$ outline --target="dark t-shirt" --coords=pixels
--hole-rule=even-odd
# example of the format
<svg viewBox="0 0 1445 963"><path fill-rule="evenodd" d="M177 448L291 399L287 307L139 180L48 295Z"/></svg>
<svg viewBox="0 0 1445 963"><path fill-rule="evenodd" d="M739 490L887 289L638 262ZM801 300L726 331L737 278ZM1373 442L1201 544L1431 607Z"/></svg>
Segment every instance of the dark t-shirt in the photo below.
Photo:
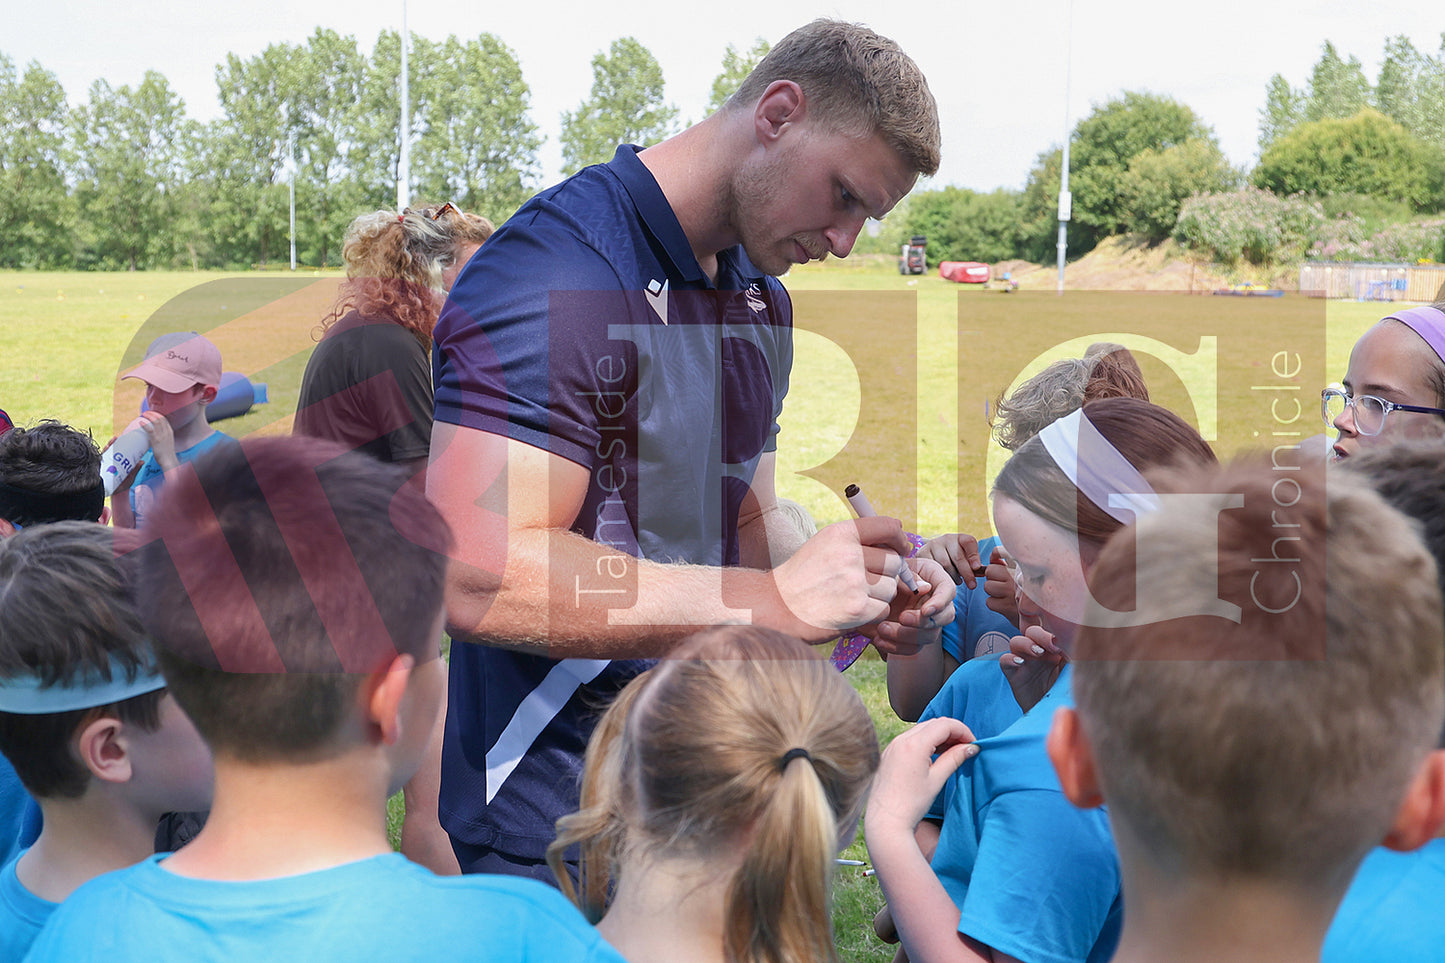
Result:
<svg viewBox="0 0 1445 963"><path fill-rule="evenodd" d="M433 393L428 352L411 332L390 320L365 318L351 311L328 330L310 358L304 374L293 433L332 440L388 463L427 457L433 420Z"/></svg>
<svg viewBox="0 0 1445 963"><path fill-rule="evenodd" d="M615 621L627 617L629 557L715 566L738 564L738 512L763 452L771 451L792 362L792 306L780 283L756 270L739 247L719 252L716 284L703 272L666 198L633 147L621 147L610 164L592 166L530 200L484 245L459 276L436 328L436 419L509 437L587 468L590 483L572 530L614 551L593 570L577 574L576 589L553 605L607 605ZM581 757L598 715L627 681L651 663L641 660L556 660L483 645L453 646L440 810L443 827L462 842L529 859L539 859L555 835L555 819L577 808Z"/></svg>

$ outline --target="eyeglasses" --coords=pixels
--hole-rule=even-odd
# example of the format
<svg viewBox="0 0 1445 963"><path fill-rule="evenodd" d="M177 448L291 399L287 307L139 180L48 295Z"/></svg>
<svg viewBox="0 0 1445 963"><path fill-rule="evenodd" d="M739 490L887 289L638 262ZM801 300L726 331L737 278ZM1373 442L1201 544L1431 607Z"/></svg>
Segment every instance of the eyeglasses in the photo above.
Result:
<svg viewBox="0 0 1445 963"><path fill-rule="evenodd" d="M1332 386L1322 390L1322 417L1327 425L1332 425L1346 408L1353 407L1355 412L1354 418L1356 431L1361 435L1372 436L1380 433L1387 415L1394 410L1445 415L1445 409L1394 403L1372 395L1353 396L1341 386Z"/></svg>

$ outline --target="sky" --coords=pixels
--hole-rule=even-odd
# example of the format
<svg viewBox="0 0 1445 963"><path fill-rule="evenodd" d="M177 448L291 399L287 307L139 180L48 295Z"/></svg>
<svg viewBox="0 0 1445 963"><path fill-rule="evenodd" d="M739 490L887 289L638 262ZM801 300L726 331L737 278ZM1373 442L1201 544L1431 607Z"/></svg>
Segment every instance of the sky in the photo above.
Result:
<svg viewBox="0 0 1445 963"><path fill-rule="evenodd" d="M1037 155L1061 144L1066 130L1092 109L1127 90L1145 90L1179 99L1212 127L1231 162L1248 167L1256 158L1257 122L1269 77L1279 72L1296 87L1304 85L1325 41L1360 59L1373 83L1387 38L1403 33L1424 53L1439 52L1445 9L1399 0L1219 0L1210 4L1166 4L1133 0L1031 0L1023 2L892 2L739 0L699 8L662 0L520 2L407 0L410 32L435 40L495 33L516 53L532 93L532 118L546 138L541 154L543 186L559 178L559 115L588 96L592 57L622 35L633 35L651 50L663 68L667 97L685 122L701 119L727 44L747 49L759 36L772 42L817 15L862 22L898 42L921 66L939 103L943 134L943 166L924 187L1021 188ZM326 0L216 4L185 0L149 0L141 5L102 0L4 1L0 48L20 69L34 60L58 76L72 104L83 102L93 80L135 85L147 69L160 70L184 100L190 117L204 121L220 115L213 70L229 52L248 58L277 42L304 43L318 26L353 35L367 52L382 29L400 29L403 0Z"/></svg>

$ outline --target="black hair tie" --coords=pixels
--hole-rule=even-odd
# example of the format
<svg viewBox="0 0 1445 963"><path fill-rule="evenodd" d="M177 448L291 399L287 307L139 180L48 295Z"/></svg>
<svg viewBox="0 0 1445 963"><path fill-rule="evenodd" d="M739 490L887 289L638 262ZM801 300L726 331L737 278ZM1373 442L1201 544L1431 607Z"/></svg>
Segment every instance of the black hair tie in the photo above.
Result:
<svg viewBox="0 0 1445 963"><path fill-rule="evenodd" d="M807 759L811 764L812 758L806 749L799 747L795 747L790 749L779 758L778 768L780 772L784 771L787 767L794 759L801 758Z"/></svg>

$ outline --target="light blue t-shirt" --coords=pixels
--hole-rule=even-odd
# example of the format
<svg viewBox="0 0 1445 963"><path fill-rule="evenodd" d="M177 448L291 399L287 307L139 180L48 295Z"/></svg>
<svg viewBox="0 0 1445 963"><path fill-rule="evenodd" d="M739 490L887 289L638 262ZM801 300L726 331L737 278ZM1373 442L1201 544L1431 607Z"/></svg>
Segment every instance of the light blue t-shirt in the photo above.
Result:
<svg viewBox="0 0 1445 963"><path fill-rule="evenodd" d="M59 904L38 898L22 885L17 876L17 862L25 850L20 851L0 871L0 961L20 961Z"/></svg>
<svg viewBox="0 0 1445 963"><path fill-rule="evenodd" d="M1055 685L1032 710L998 734L979 738L980 753L963 764L945 786L945 815L932 867L960 911L959 932L1028 963L1103 963L1113 955L1122 923L1121 883L1117 855L1104 809L1079 810L1066 799L1045 750L1045 739L1056 709L1071 705L1071 668L1066 666Z"/></svg>
<svg viewBox="0 0 1445 963"><path fill-rule="evenodd" d="M76 890L56 912L26 958L34 963L121 963L127 961L190 963L282 960L303 963L428 960L523 961L530 963L626 963L559 892L532 880L494 876L439 877L394 852L307 874L258 881L228 882L180 877L164 869L162 854L129 868L100 876Z"/></svg>
<svg viewBox="0 0 1445 963"><path fill-rule="evenodd" d="M955 718L969 727L977 741L998 735L1021 718L1023 714L997 659L976 659L961 664L949 677L919 717L919 723L935 717ZM928 814L929 819L942 820L958 780L950 779L938 796Z"/></svg>
<svg viewBox="0 0 1445 963"><path fill-rule="evenodd" d="M164 483L164 473L159 466L153 451L147 451L129 491L129 500L136 526L140 526L144 517L149 511L156 495ZM189 448L176 452L177 460L182 464L200 457L220 444L236 440L218 430Z"/></svg>
<svg viewBox="0 0 1445 963"><path fill-rule="evenodd" d="M1017 628L1005 617L987 607L988 596L984 587L984 580L980 577L972 590L960 584L954 598L955 619L943 627L941 641L945 652L961 663L971 660L981 639L989 637L1000 655L1007 649L1009 639L1018 633ZM1000 542L997 536L991 536L979 542L980 558L986 566L993 550Z"/></svg>
<svg viewBox="0 0 1445 963"><path fill-rule="evenodd" d="M1322 963L1436 963L1445 957L1445 911L1440 904L1445 890L1445 839L1434 839L1417 851L1402 853L1379 847L1363 860L1326 936L1322 952Z"/></svg>
<svg viewBox="0 0 1445 963"><path fill-rule="evenodd" d="M41 818L38 806L25 789L9 760L0 754L0 865L7 863L22 850L29 847L38 838L41 825Z"/></svg>

